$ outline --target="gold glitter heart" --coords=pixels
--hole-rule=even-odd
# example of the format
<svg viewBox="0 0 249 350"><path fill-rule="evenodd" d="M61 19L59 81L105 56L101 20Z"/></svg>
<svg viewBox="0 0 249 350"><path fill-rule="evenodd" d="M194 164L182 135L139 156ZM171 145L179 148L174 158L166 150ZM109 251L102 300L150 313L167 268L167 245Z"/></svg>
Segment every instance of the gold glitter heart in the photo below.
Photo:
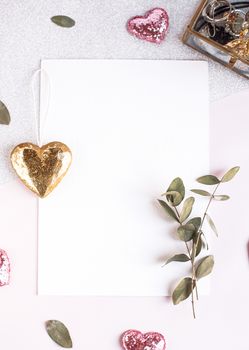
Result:
<svg viewBox="0 0 249 350"><path fill-rule="evenodd" d="M58 185L65 175L70 166L72 159L72 155L70 149L64 144L60 142L52 142L40 147L31 143L23 143L15 147L11 154L11 159L12 165L18 176L25 185L32 191L42 198L46 197L50 193L54 190L54 188Z"/></svg>

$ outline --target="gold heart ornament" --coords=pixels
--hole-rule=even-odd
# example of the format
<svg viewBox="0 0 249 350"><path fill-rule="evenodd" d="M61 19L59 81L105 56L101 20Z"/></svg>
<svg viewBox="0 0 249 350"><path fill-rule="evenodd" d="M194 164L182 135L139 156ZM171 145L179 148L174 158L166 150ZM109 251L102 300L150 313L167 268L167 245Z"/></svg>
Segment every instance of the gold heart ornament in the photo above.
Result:
<svg viewBox="0 0 249 350"><path fill-rule="evenodd" d="M43 198L53 191L63 178L67 172L72 162L72 155L68 146L60 142L52 142L40 147L31 143L22 143L15 147L11 154L11 159L12 165L18 176L26 186L40 197Z"/></svg>

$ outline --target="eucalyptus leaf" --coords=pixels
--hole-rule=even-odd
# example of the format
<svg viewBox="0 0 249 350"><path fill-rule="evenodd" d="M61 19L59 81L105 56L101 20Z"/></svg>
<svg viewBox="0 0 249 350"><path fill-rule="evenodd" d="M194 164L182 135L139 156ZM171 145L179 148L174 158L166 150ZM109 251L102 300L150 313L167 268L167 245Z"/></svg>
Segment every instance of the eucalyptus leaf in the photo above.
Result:
<svg viewBox="0 0 249 350"><path fill-rule="evenodd" d="M170 263L171 262L186 262L190 260L188 256L185 254L177 254L168 259L164 265L164 266Z"/></svg>
<svg viewBox="0 0 249 350"><path fill-rule="evenodd" d="M188 277L186 277L180 281L174 290L172 295L172 299L175 306L176 305L178 304L189 297L192 291L192 279Z"/></svg>
<svg viewBox="0 0 249 350"><path fill-rule="evenodd" d="M167 200L172 204L170 205L177 206L182 202L182 197L180 193L176 191L168 191L167 193L166 191L166 196Z"/></svg>
<svg viewBox="0 0 249 350"><path fill-rule="evenodd" d="M73 345L72 342L69 332L65 325L61 322L57 320L47 320L45 324L46 330L48 334L53 341L59 345L64 348L72 348Z"/></svg>
<svg viewBox="0 0 249 350"><path fill-rule="evenodd" d="M195 226L192 224L181 225L177 230L177 233L180 240L187 242L191 240L192 239L195 232Z"/></svg>
<svg viewBox="0 0 249 350"><path fill-rule="evenodd" d="M217 237L218 237L218 232L216 227L213 221L209 215L210 214L206 214L206 218L212 230L213 230Z"/></svg>
<svg viewBox="0 0 249 350"><path fill-rule="evenodd" d="M193 205L195 200L194 197L191 197L187 198L184 202L182 210L180 216L180 222L183 223L189 216L191 214Z"/></svg>
<svg viewBox="0 0 249 350"><path fill-rule="evenodd" d="M179 197L177 201L176 202L177 204L174 203L175 206L179 205L184 198L185 196L185 189L184 184L181 178L177 177L171 183L169 187L166 192L167 193L173 191L178 192L180 194L181 198L181 201Z"/></svg>
<svg viewBox="0 0 249 350"><path fill-rule="evenodd" d="M7 125L11 124L10 123L10 115L8 110L4 103L0 101L0 124Z"/></svg>
<svg viewBox="0 0 249 350"><path fill-rule="evenodd" d="M196 227L195 228L196 233L199 229L201 225L202 220L201 217L195 217L191 219L186 223L188 224L192 224Z"/></svg>
<svg viewBox="0 0 249 350"><path fill-rule="evenodd" d="M208 275L212 272L214 264L214 259L212 255L206 257L201 261L196 269L196 275L197 279L199 279Z"/></svg>
<svg viewBox="0 0 249 350"><path fill-rule="evenodd" d="M75 25L75 21L71 18L67 16L61 15L56 15L58 16L53 16L51 19L52 22L59 26L66 28L70 28L74 26Z"/></svg>
<svg viewBox="0 0 249 350"><path fill-rule="evenodd" d="M196 181L202 184L207 185L212 185L219 184L220 182L220 181L216 176L212 175L204 175L206 176L199 177Z"/></svg>
<svg viewBox="0 0 249 350"><path fill-rule="evenodd" d="M231 198L227 195L215 195L213 198L218 201L225 201L230 199Z"/></svg>
<svg viewBox="0 0 249 350"><path fill-rule="evenodd" d="M239 168L241 167L238 166L234 167L227 171L223 177L222 177L221 181L222 183L231 181L238 172L241 169Z"/></svg>
<svg viewBox="0 0 249 350"><path fill-rule="evenodd" d="M198 195L210 197L211 195L212 194L204 190L198 189L192 189L191 191L194 193L198 194Z"/></svg>
<svg viewBox="0 0 249 350"><path fill-rule="evenodd" d="M195 248L195 257L197 257L200 253L203 247L202 234L203 233L199 232L195 234L193 241L193 249L191 254L192 260L193 258L193 254ZM198 237L199 235L199 239ZM197 241L198 239L198 243ZM196 245L197 243L197 247Z"/></svg>
<svg viewBox="0 0 249 350"><path fill-rule="evenodd" d="M168 215L172 218L179 223L179 221L175 213L166 202L162 200L158 200L159 203L163 208Z"/></svg>

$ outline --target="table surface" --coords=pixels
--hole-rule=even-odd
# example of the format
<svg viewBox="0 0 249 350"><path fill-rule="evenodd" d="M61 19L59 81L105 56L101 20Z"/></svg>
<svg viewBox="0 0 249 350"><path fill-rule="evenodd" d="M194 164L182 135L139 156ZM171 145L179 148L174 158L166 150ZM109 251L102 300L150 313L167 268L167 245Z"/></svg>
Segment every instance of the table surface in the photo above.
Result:
<svg viewBox="0 0 249 350"><path fill-rule="evenodd" d="M210 141L211 155L211 169L219 173L235 165L241 165L241 172L234 181L226 185L225 191L233 198L228 202L215 204L214 218L220 232L219 238L213 243L216 263L212 281L212 294L208 297L202 297L197 306L198 320L191 319L191 305L187 302L176 307L166 298L36 297L37 273L37 202L34 196L15 180L9 168L9 150L21 141L35 140L34 125L34 112L30 90L32 73L39 68L40 58L51 58L198 58L187 48L173 44L187 22L185 15L190 16L198 0L184 2L183 12L179 18L180 3L165 1L116 1L71 1L13 1L1 0L0 44L2 49L0 57L0 98L8 105L12 118L11 126L0 128L1 149L0 158L0 182L5 184L1 186L0 208L1 212L1 248L7 250L12 264L11 285L0 289L0 331L1 347L7 350L24 349L50 350L58 348L44 332L44 322L48 319L58 319L68 324L76 349L120 349L120 335L127 329L134 328L145 332L152 330L159 331L165 335L169 349L178 350L184 348L193 350L202 349L248 350L248 335L249 329L248 316L249 308L248 249L249 235L247 225L249 186L247 186L249 168L248 159L249 144L247 111L249 90L213 103L211 107ZM142 13L155 5L166 7L169 11L174 29L169 34L168 41L161 46L153 46L130 37L125 30L126 19L133 15ZM211 89L216 91L218 84L224 95L229 89L238 90L245 86L237 76L211 63ZM48 18L58 14L66 14L76 19L77 26L69 30L57 27ZM14 189L19 194L14 201L9 194Z"/></svg>

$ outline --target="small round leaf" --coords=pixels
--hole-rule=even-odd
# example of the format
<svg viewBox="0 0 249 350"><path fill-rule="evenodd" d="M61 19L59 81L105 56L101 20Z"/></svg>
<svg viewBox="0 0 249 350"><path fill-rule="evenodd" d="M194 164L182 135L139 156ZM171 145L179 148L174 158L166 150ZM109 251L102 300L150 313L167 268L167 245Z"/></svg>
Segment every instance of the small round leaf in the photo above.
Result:
<svg viewBox="0 0 249 350"><path fill-rule="evenodd" d="M176 305L180 303L180 302L188 298L190 295L192 291L192 279L188 277L186 277L180 281L174 290L172 295L172 299L175 306ZM194 285L193 287L195 287Z"/></svg>
<svg viewBox="0 0 249 350"><path fill-rule="evenodd" d="M162 200L158 200L159 203L168 215L176 221L179 222L179 221L175 213L166 202Z"/></svg>
<svg viewBox="0 0 249 350"><path fill-rule="evenodd" d="M226 172L224 176L222 177L221 181L222 183L231 181L238 172L241 169L239 168L241 167L237 166L230 169L230 170Z"/></svg>
<svg viewBox="0 0 249 350"><path fill-rule="evenodd" d="M211 195L212 194L204 190L198 189L192 189L191 192L198 194L198 195L210 197Z"/></svg>
<svg viewBox="0 0 249 350"><path fill-rule="evenodd" d="M212 272L214 264L214 259L212 255L208 256L203 259L202 260L198 266L196 270L196 275L197 279L199 279L208 275Z"/></svg>
<svg viewBox="0 0 249 350"><path fill-rule="evenodd" d="M11 124L10 123L10 115L8 110L4 103L0 101L0 124L7 125Z"/></svg>
<svg viewBox="0 0 249 350"><path fill-rule="evenodd" d="M180 240L187 242L191 240L192 239L195 232L195 226L192 224L181 225L177 230L177 233Z"/></svg>
<svg viewBox="0 0 249 350"><path fill-rule="evenodd" d="M177 254L168 259L164 265L164 266L170 263L171 262L186 262L190 260L188 256L185 254Z"/></svg>
<svg viewBox="0 0 249 350"><path fill-rule="evenodd" d="M231 198L227 195L215 195L213 198L218 201L225 201L230 199Z"/></svg>
<svg viewBox="0 0 249 350"><path fill-rule="evenodd" d="M185 221L189 216L191 214L193 205L195 200L194 197L190 197L188 198L184 201L184 202L181 214L180 215L180 221L181 223Z"/></svg>
<svg viewBox="0 0 249 350"><path fill-rule="evenodd" d="M171 183L169 187L166 192L166 193L168 192L175 191L179 193L181 197L181 201L179 201L177 202L179 203L174 205L179 205L184 198L185 196L185 189L184 184L181 178L177 177Z"/></svg>
<svg viewBox="0 0 249 350"><path fill-rule="evenodd" d="M216 176L212 175L204 175L206 176L199 177L196 181L202 184L207 185L212 185L219 184L220 182L220 181Z"/></svg>

